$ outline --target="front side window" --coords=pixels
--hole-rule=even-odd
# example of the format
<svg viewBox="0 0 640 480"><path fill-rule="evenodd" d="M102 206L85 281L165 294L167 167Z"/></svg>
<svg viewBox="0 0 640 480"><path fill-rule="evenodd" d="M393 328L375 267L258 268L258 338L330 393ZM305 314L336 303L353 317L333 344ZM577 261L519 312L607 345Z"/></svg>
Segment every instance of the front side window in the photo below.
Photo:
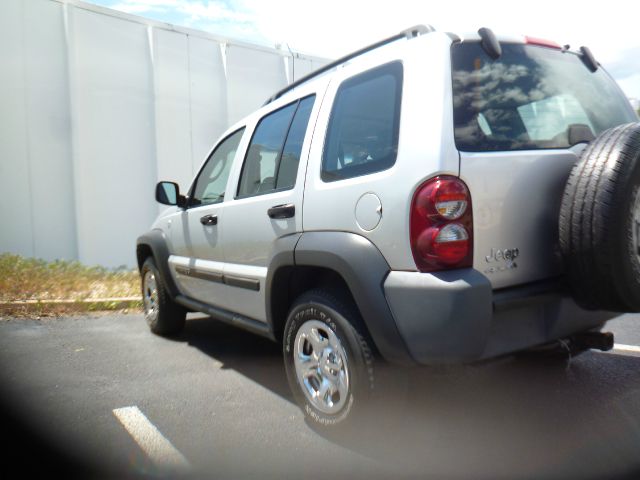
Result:
<svg viewBox="0 0 640 480"><path fill-rule="evenodd" d="M244 198L256 195L293 188L295 184L302 147L315 97L309 96L269 114L260 120L252 137L244 162L240 179L237 198Z"/></svg>
<svg viewBox="0 0 640 480"><path fill-rule="evenodd" d="M502 56L493 61L482 48L479 42L462 42L451 47L455 138L458 149L464 151L499 151L565 148L582 141L588 141L606 129L635 120L627 101L615 83L602 68L592 73L583 63L579 55L571 52L531 45L502 43Z"/></svg>
<svg viewBox="0 0 640 480"><path fill-rule="evenodd" d="M395 162L397 156L403 74L402 63L393 62L355 76L345 81L337 91L326 136L323 156L321 176L323 181L328 182L365 175L390 168Z"/></svg>
<svg viewBox="0 0 640 480"><path fill-rule="evenodd" d="M205 164L197 178L192 196L189 202L189 206L196 206L207 205L222 202L224 198L226 185L232 164L240 141L244 132L244 127L229 136L220 143L213 152Z"/></svg>

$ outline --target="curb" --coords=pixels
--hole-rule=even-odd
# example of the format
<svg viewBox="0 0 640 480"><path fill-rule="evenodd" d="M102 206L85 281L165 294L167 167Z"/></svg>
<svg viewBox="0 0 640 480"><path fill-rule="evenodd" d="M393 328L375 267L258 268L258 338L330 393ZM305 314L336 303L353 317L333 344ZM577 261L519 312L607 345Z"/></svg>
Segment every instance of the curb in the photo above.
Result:
<svg viewBox="0 0 640 480"><path fill-rule="evenodd" d="M63 311L67 312L72 311L76 312L108 310L118 310L128 308L135 308L140 306L142 302L141 297L118 297L114 298L80 299L25 300L18 301L0 302L0 314L21 314Z"/></svg>

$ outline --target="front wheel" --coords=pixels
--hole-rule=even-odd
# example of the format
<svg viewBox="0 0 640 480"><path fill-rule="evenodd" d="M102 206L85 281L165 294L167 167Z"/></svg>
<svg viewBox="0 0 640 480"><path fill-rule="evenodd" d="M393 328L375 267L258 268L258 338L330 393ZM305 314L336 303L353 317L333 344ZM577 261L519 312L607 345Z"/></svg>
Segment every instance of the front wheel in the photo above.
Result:
<svg viewBox="0 0 640 480"><path fill-rule="evenodd" d="M145 261L141 269L142 291L144 312L145 318L150 329L153 333L164 336L168 336L177 334L184 328L186 316L186 310L172 300L163 282L153 258L149 257Z"/></svg>
<svg viewBox="0 0 640 480"><path fill-rule="evenodd" d="M290 387L298 403L309 420L317 426L330 427L352 419L363 412L374 387L374 372L373 355L357 310L350 302L343 302L325 290L314 290L304 294L296 301L289 314L285 329L283 344L285 367Z"/></svg>

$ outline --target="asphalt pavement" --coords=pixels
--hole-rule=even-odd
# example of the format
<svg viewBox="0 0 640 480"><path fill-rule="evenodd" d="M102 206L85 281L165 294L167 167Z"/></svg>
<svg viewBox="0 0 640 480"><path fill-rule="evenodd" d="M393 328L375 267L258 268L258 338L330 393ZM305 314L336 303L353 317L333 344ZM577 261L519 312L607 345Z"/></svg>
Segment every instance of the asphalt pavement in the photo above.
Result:
<svg viewBox="0 0 640 480"><path fill-rule="evenodd" d="M379 412L365 425L336 433L318 432L309 426L289 393L279 345L200 315L189 319L183 334L172 340L150 334L141 315L96 315L42 320L11 319L0 321L0 375L3 406L4 468L20 474L52 472L65 468L81 477L174 477L184 475L197 478L457 478L463 479L632 478L640 471L640 354L632 348L640 346L640 315L625 315L608 323L606 330L614 332L617 344L631 347L608 352L587 352L569 361L531 356L512 356L468 366L383 370L380 382Z"/></svg>

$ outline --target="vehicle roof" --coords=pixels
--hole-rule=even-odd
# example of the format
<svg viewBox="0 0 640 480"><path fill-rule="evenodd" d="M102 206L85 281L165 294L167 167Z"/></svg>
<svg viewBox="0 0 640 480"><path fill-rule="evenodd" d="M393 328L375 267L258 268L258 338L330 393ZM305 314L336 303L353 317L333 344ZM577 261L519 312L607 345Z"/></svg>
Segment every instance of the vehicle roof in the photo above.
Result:
<svg viewBox="0 0 640 480"><path fill-rule="evenodd" d="M348 64L357 63L361 61L369 61L372 55L377 55L381 49L402 49L400 41L404 38L411 40L416 37L420 37L430 33L434 33L442 36L447 35L443 32L437 32L430 26L418 25L402 31L398 34L347 55L319 69L289 85L273 95L260 107L241 119L225 131L222 138L250 123L257 114L260 118L265 110L276 109L299 98L302 90L320 90L328 81L327 77L340 68Z"/></svg>
<svg viewBox="0 0 640 480"><path fill-rule="evenodd" d="M448 36L452 42L465 42L482 41L479 32L449 32L437 31L431 26L418 25L407 29L393 36L351 53L299 79L276 93L268 99L262 107L257 109L237 122L226 131L224 137L250 122L253 117L267 106L276 107L283 105L298 98L300 94L300 86L314 88L326 83L327 77L343 65L360 61L364 61L381 49L398 49L403 48L404 41L430 35ZM528 38L539 38L525 35L504 33L495 35L499 43L511 43L526 44Z"/></svg>
<svg viewBox="0 0 640 480"><path fill-rule="evenodd" d="M309 82L315 77L323 76L334 71L341 65L349 61L357 62L362 57L367 57L382 48L402 48L403 43L403 39L410 40L430 34L448 35L454 41L466 42L473 41L480 41L481 39L479 32L446 33L436 31L431 25L418 25L407 29L391 37L387 38L349 54L313 72L282 89L267 100L266 105L278 98L285 96L290 92L295 90L301 84ZM541 40L537 37L526 35L505 33L496 35L497 40L501 43L514 43L523 44L528 43L528 39L534 39ZM552 40L542 39L549 42L556 43Z"/></svg>

